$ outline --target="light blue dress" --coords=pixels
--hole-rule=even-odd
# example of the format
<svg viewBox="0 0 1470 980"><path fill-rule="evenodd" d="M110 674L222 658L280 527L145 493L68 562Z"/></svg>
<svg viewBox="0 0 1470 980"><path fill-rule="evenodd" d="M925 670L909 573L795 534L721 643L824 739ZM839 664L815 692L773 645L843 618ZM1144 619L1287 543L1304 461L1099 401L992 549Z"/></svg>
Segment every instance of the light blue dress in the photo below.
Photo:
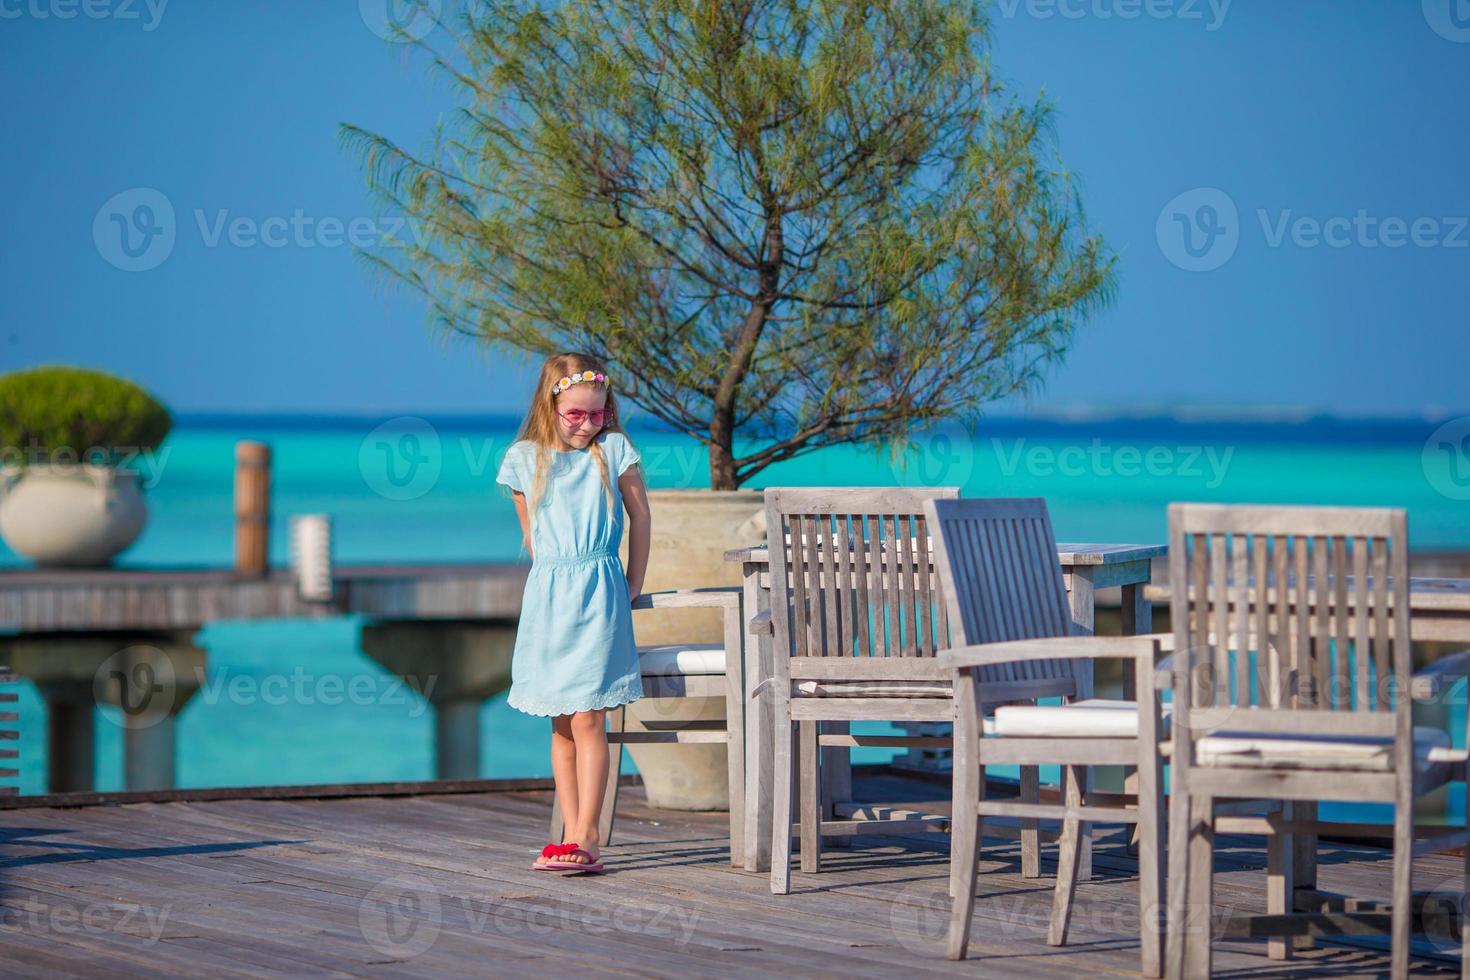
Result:
<svg viewBox="0 0 1470 980"><path fill-rule="evenodd" d="M626 574L619 555L625 516L617 478L641 457L622 433L605 431L596 437L606 457L615 505L610 509L598 465L589 450L552 451L543 497L532 519L532 564L527 578L514 647L509 705L532 715L550 716L618 706L643 696ZM535 445L522 439L507 449L496 481L529 496L534 476Z"/></svg>

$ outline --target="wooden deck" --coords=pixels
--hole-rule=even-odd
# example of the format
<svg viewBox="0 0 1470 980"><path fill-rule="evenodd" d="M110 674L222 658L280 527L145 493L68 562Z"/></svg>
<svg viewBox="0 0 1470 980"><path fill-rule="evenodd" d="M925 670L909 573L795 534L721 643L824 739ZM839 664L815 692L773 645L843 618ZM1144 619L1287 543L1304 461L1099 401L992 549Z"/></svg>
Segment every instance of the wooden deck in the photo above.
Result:
<svg viewBox="0 0 1470 980"><path fill-rule="evenodd" d="M1015 844L991 839L984 855L969 961L950 963L941 954L948 909L945 838L859 838L855 848L827 851L821 875L794 874L794 894L770 896L766 877L728 869L724 815L650 810L637 787L628 787L605 875L560 877L528 869L544 838L551 797L545 789L401 796L203 800L1 810L0 973L32 975L336 976L635 975L1031 976L1130 975L1137 971L1133 866L1111 835L1097 849L1098 879L1079 886L1071 945L1054 949L1043 944L1052 880L1022 880ZM1264 940L1217 940L1216 968L1224 976L1375 976L1386 968L1386 957L1371 949L1324 946L1283 964L1266 959ZM1256 839L1223 847L1215 911L1263 909L1264 855ZM1324 845L1322 886L1387 896L1386 854ZM858 777L858 798L902 803L944 795L942 785L894 776ZM1453 858L1431 857L1416 864L1416 891L1455 878ZM1451 963L1417 957L1416 971L1450 974Z"/></svg>

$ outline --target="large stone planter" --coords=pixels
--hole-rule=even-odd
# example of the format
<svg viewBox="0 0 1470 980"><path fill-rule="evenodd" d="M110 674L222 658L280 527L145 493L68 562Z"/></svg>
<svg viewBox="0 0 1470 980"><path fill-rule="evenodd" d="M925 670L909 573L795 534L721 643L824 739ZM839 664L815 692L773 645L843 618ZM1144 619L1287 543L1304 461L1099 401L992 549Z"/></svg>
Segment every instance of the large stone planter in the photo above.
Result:
<svg viewBox="0 0 1470 980"><path fill-rule="evenodd" d="M652 526L650 556L643 591L737 585L742 581L739 566L723 559L726 550L765 542L763 495L760 491L655 490L648 492ZM679 745L633 745L627 746L644 781L650 804L659 808L699 810L728 809L727 753L724 745L696 744ZM633 616L635 634L640 645L684 642L717 643L723 642L722 618L718 610L641 610ZM647 730L644 721L659 722L724 719L726 706L722 698L661 699L643 698L630 705L627 727L633 731ZM627 535L622 548L623 561L627 561Z"/></svg>
<svg viewBox="0 0 1470 980"><path fill-rule="evenodd" d="M23 468L7 467L0 471L0 535L11 549L43 567L103 567L137 538L146 522L147 510L137 472L92 464L34 464Z"/></svg>

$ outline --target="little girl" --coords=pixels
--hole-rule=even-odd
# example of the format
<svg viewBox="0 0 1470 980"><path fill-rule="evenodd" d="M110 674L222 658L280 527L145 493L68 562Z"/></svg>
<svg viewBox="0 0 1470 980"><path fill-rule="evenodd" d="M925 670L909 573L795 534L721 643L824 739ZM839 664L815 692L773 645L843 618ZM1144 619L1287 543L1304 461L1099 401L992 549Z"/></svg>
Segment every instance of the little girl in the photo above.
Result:
<svg viewBox="0 0 1470 980"><path fill-rule="evenodd" d="M637 464L641 458L619 426L610 378L599 360L581 354L565 353L551 356L544 365L517 441L507 450L496 480L510 488L532 563L526 582L513 656L510 705L529 714L552 717L552 762L556 795L566 826L562 844L548 844L533 866L538 870L601 871L599 821L609 764L605 711L643 696L630 604L641 591L649 551L650 523L645 484ZM629 564L625 574L619 554L625 504L628 512Z"/></svg>

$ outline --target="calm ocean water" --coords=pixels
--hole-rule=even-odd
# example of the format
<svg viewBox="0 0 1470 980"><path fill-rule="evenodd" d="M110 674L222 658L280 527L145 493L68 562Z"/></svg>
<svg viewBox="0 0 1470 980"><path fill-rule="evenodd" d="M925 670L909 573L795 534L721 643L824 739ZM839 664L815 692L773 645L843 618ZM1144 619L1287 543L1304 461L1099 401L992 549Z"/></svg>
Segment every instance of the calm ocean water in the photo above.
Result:
<svg viewBox="0 0 1470 980"><path fill-rule="evenodd" d="M1417 549L1470 551L1470 516L1428 442L1434 423L1312 421L1274 424L1129 420L1056 422L1001 420L986 423L972 438L960 430L937 432L908 445L897 461L869 448L832 448L766 469L752 485L960 485L967 496L1044 496L1060 541L1154 543L1166 540L1165 505L1174 500L1404 506L1409 509L1411 544ZM511 504L493 480L501 456L514 438L515 420L332 420L183 418L155 457L139 459L151 514L143 535L119 562L124 566L227 565L232 561L233 446L240 439L262 440L273 447L273 561L286 563L289 514L331 513L339 562L517 560L519 531ZM433 717L423 700L387 684L381 667L360 652L356 619L219 623L206 626L198 641L210 651L210 678L178 719L178 782L184 787L432 779ZM507 707L503 694L483 706L482 776L548 776L549 725ZM652 488L708 487L708 462L697 442L627 423ZM27 683L22 692L22 793L44 792L44 704ZM121 789L121 728L105 709L97 725L97 789ZM359 684L353 697L334 697L317 681L330 676ZM856 750L859 762L887 759L891 750ZM24 564L0 542L0 568Z"/></svg>

